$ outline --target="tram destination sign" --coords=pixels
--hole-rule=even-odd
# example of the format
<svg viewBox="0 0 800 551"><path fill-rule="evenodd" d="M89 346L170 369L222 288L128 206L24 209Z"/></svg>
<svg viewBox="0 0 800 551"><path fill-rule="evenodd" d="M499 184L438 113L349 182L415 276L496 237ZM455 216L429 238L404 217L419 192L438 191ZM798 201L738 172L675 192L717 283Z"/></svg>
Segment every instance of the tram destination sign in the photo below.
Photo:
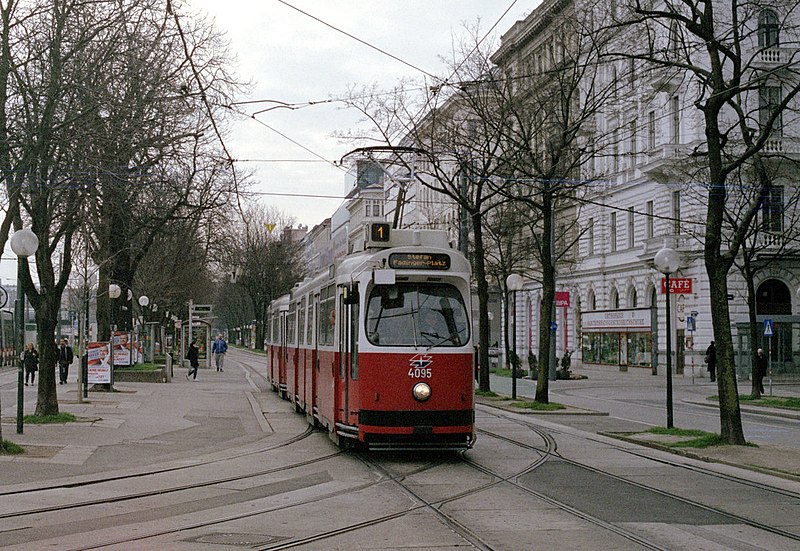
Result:
<svg viewBox="0 0 800 551"><path fill-rule="evenodd" d="M450 270L451 261L450 256L443 253L393 253L389 255L389 267L395 269L442 270Z"/></svg>

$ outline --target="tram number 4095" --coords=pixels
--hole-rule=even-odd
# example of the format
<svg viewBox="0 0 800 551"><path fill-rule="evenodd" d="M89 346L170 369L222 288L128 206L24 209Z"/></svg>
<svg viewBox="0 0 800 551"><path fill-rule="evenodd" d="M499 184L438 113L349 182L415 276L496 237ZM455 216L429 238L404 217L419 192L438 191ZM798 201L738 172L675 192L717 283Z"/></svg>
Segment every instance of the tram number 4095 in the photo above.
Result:
<svg viewBox="0 0 800 551"><path fill-rule="evenodd" d="M432 368L417 368L413 367L409 369L408 374L409 377L418 379L423 378L432 378Z"/></svg>

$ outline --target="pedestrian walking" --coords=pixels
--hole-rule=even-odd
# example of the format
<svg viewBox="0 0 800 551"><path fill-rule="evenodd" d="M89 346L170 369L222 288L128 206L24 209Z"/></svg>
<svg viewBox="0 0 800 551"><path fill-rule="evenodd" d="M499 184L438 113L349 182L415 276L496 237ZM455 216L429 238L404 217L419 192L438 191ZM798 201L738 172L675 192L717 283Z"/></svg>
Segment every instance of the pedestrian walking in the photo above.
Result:
<svg viewBox="0 0 800 551"><path fill-rule="evenodd" d="M711 382L715 382L716 374L716 355L715 344L712 340L709 346L706 351L705 361Z"/></svg>
<svg viewBox="0 0 800 551"><path fill-rule="evenodd" d="M190 364L190 369L186 375L187 381L192 374L192 380L196 380L198 370L199 366L199 351L196 345L196 339L192 339L189 345L189 347L186 355L186 359L188 359Z"/></svg>
<svg viewBox="0 0 800 551"><path fill-rule="evenodd" d="M62 338L58 351L59 378L60 384L66 384L70 365L73 361L74 357L72 348L68 343L67 338Z"/></svg>
<svg viewBox="0 0 800 551"><path fill-rule="evenodd" d="M25 386L28 386L29 379L32 386L35 380L35 375L38 370L39 357L33 343L28 343L22 354L22 361L25 371Z"/></svg>
<svg viewBox="0 0 800 551"><path fill-rule="evenodd" d="M218 372L222 372L224 363L225 353L227 352L228 346L222 335L218 334L216 339L212 345L212 353L214 354L215 360L216 368Z"/></svg>
<svg viewBox="0 0 800 551"><path fill-rule="evenodd" d="M768 359L764 353L763 349L759 348L757 351L755 380L755 387L758 389L759 393L764 393L763 380L767 373L768 367Z"/></svg>

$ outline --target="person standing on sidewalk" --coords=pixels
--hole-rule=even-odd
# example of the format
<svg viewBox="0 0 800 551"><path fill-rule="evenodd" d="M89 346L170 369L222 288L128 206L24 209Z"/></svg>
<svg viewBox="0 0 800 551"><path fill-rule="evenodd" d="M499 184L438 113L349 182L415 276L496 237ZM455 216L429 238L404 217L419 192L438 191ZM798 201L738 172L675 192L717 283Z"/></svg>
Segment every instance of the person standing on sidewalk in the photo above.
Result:
<svg viewBox="0 0 800 551"><path fill-rule="evenodd" d="M192 339L189 345L189 347L186 355L186 359L188 359L190 364L190 369L186 375L187 380L189 379L191 374L193 380L196 380L198 370L199 366L199 351L196 345L196 339Z"/></svg>
<svg viewBox="0 0 800 551"><path fill-rule="evenodd" d="M711 382L715 382L716 372L716 355L715 344L712 340L709 346L706 351L705 360L709 374L710 380Z"/></svg>
<svg viewBox="0 0 800 551"><path fill-rule="evenodd" d="M228 346L222 335L218 334L216 339L212 345L212 352L215 356L215 360L216 368L218 372L222 372L224 363L225 354L228 348Z"/></svg>
<svg viewBox="0 0 800 551"><path fill-rule="evenodd" d="M759 348L757 352L755 380L755 386L762 395L764 393L763 378L767 375L768 367L768 359L764 353L763 349Z"/></svg>
<svg viewBox="0 0 800 551"><path fill-rule="evenodd" d="M70 365L73 361L74 358L73 351L66 338L62 338L58 351L59 377L60 384L66 384Z"/></svg>
<svg viewBox="0 0 800 551"><path fill-rule="evenodd" d="M25 350L23 350L22 357L22 361L25 371L25 386L28 386L28 381L30 377L30 384L34 385L36 371L38 370L39 357L33 343L28 343Z"/></svg>

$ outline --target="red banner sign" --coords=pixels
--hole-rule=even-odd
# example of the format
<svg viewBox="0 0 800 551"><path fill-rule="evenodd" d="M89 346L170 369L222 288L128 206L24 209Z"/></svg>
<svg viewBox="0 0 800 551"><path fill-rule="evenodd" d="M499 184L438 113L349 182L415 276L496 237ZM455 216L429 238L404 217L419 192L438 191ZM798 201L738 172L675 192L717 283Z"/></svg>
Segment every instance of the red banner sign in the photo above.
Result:
<svg viewBox="0 0 800 551"><path fill-rule="evenodd" d="M556 291L555 296L556 307L562 307L567 308L570 304L570 292L560 292Z"/></svg>
<svg viewBox="0 0 800 551"><path fill-rule="evenodd" d="M670 278L670 294L693 294L693 278ZM666 278L662 278L661 283L661 293L666 295Z"/></svg>

